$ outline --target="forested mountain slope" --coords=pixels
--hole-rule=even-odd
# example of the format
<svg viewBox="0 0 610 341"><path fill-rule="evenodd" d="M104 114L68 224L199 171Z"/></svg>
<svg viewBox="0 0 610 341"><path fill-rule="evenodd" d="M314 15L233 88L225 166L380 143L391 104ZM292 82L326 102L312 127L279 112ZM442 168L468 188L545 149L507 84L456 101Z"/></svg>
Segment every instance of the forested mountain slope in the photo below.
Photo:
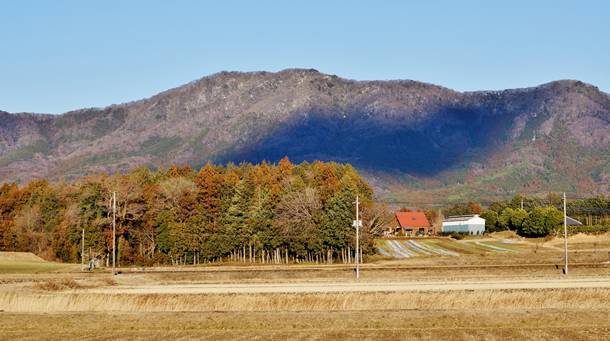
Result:
<svg viewBox="0 0 610 341"><path fill-rule="evenodd" d="M278 161L286 155L294 163L315 160L349 162L364 173L376 190L376 194L401 201L425 202L447 200L503 198L518 193L528 195L553 191L566 191L575 195L607 193L610 179L610 97L593 86L577 81L558 81L526 89L462 93L438 86L412 81L353 81L311 70L296 69L273 73L246 73L224 72L201 79L144 100L102 109L84 109L57 116L47 115L0 113L0 181L23 183L40 176L50 180L71 179L94 173L128 172L136 163L153 169L173 163L199 168L207 162Z"/></svg>

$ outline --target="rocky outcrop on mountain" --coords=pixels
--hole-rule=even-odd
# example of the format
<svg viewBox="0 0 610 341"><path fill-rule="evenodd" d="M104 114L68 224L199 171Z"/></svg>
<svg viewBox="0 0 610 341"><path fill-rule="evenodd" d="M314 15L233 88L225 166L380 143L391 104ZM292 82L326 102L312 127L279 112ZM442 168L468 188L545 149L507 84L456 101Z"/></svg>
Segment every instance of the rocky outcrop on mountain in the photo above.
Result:
<svg viewBox="0 0 610 341"><path fill-rule="evenodd" d="M103 172L127 172L136 164L155 168L175 163L199 167L208 162L277 161L287 155L294 162L318 160L348 162L377 178L380 194L426 188L446 191L448 186L470 184L470 188L479 188L482 197L493 196L500 187L505 193L552 190L558 186L541 184L557 175L558 179L573 178L576 166L561 164L566 157L563 153L578 152L587 159L588 165L577 175L591 179L583 186L570 185L575 192L592 193L602 184L598 174L610 173L604 162L610 142L610 97L593 86L577 81L558 81L527 89L462 93L434 85L412 81L353 81L311 70L296 69L273 73L250 73L222 72L136 102L102 108L83 109L57 116L0 112L0 182L25 182L41 176L52 180L77 178L87 174Z"/></svg>

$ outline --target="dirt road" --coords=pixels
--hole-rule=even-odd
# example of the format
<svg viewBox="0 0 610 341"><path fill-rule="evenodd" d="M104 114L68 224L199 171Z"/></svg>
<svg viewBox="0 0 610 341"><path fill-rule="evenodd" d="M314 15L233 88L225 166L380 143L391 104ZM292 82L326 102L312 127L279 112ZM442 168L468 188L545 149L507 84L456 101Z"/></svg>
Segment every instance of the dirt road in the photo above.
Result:
<svg viewBox="0 0 610 341"><path fill-rule="evenodd" d="M233 293L314 293L337 292L375 292L418 291L466 290L489 289L544 289L581 288L610 288L610 276L600 278L528 279L494 280L444 281L416 281L376 282L372 281L362 282L335 282L331 281L271 283L225 284L148 284L98 288L88 290L97 293L119 293L142 294L152 293L165 294Z"/></svg>

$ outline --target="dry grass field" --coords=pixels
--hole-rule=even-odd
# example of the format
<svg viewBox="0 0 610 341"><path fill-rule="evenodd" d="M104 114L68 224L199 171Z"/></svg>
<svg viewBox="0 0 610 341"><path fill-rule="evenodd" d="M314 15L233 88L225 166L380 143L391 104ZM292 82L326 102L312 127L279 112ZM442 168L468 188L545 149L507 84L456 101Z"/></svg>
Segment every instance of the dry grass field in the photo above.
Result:
<svg viewBox="0 0 610 341"><path fill-rule="evenodd" d="M60 340L75 339L98 340L190 340L194 339L217 340L395 340L525 340L529 339L546 340L607 340L610 333L608 311L601 309L580 309L558 310L546 310L458 311L450 310L416 310L304 312L225 312L127 313L123 312L107 313L54 313L50 314L22 313L4 314L0 319L0 339L42 340Z"/></svg>
<svg viewBox="0 0 610 341"><path fill-rule="evenodd" d="M576 236L570 238L570 267L568 276L563 275L563 260L562 240L513 240L519 244L509 244L521 252L515 253L474 252L451 256L418 257L407 259L384 259L362 265L360 279L355 280L352 265L314 266L293 265L287 266L206 266L188 267L179 272L120 269L122 274L112 277L108 271L80 272L80 266L73 265L46 271L31 271L33 263L54 266L63 264L10 260L13 271L0 270L0 339L51 340L78 339L107 340L267 339L271 340L388 339L451 339L476 340L523 339L610 340L610 265L605 264L610 246L606 237ZM508 244L496 243L507 236L470 239L504 247ZM430 240L432 246L456 241ZM450 244L456 247L468 250L466 246Z"/></svg>
<svg viewBox="0 0 610 341"><path fill-rule="evenodd" d="M0 252L0 261L12 261L35 262L46 262L45 260L31 253L25 252Z"/></svg>
<svg viewBox="0 0 610 341"><path fill-rule="evenodd" d="M6 312L34 312L43 313L66 312L187 312L212 312L216 311L231 312L290 312L309 311L313 312L342 311L424 310L459 310L463 311L484 310L553 309L610 309L610 288L529 289L525 290L462 290L440 291L370 292L300 293L270 293L192 294L108 294L90 293L75 283L65 279L63 283L35 285L30 290L24 289L0 293L0 303ZM48 292L59 290L65 286L70 292Z"/></svg>
<svg viewBox="0 0 610 341"><path fill-rule="evenodd" d="M15 274L32 273L43 273L74 270L76 269L80 270L80 267L73 264L67 264L47 262L41 258L31 253L19 252L0 252L0 275L15 273Z"/></svg>
<svg viewBox="0 0 610 341"><path fill-rule="evenodd" d="M76 269L80 270L80 266L77 267L72 264L52 263L21 261L0 260L0 274L6 274L15 273L19 274L26 273L41 273L72 270Z"/></svg>

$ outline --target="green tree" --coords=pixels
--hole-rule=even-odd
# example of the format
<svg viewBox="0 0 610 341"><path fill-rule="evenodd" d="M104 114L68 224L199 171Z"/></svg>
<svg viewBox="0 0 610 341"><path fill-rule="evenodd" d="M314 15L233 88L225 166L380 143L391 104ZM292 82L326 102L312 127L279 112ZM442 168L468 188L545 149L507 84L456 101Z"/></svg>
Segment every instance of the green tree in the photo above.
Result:
<svg viewBox="0 0 610 341"><path fill-rule="evenodd" d="M446 217L453 216L464 215L468 215L473 214L472 210L467 206L462 206L458 203L456 203L453 207L446 209L443 210L444 213Z"/></svg>
<svg viewBox="0 0 610 341"><path fill-rule="evenodd" d="M331 197L327 203L322 227L320 231L324 244L332 246L335 249L342 249L350 246L355 248L355 229L351 226L355 217L354 211L355 207L353 203L356 199L355 194L356 190L355 185L349 177L343 177L338 186L341 190Z"/></svg>
<svg viewBox="0 0 610 341"><path fill-rule="evenodd" d="M521 228L524 220L527 215L526 210L507 208L498 216L498 224L501 229L517 230Z"/></svg>
<svg viewBox="0 0 610 341"><path fill-rule="evenodd" d="M165 210L158 215L156 219L156 224L155 228L156 236L157 246L160 252L167 253L172 249L173 245L170 233L171 233L172 227L173 224L178 222L179 220L176 214L171 210Z"/></svg>
<svg viewBox="0 0 610 341"><path fill-rule="evenodd" d="M528 215L526 211L521 209L516 209L511 217L510 221L512 229L516 230L521 229L524 221L527 216Z"/></svg>
<svg viewBox="0 0 610 341"><path fill-rule="evenodd" d="M494 201L489 206L489 210L490 210L494 211L499 214L502 212L505 207L500 202Z"/></svg>
<svg viewBox="0 0 610 341"><path fill-rule="evenodd" d="M510 208L505 208L502 212L498 217L498 226L503 230L509 230L511 225L510 224L510 220L514 213L514 209Z"/></svg>
<svg viewBox="0 0 610 341"><path fill-rule="evenodd" d="M523 226L522 229L525 234L532 237L541 236L545 236L551 233L552 231L563 223L563 214L554 207L548 208L535 208L528 215L523 222Z"/></svg>
<svg viewBox="0 0 610 341"><path fill-rule="evenodd" d="M491 210L487 210L483 212L482 212L480 216L481 218L485 219L485 227L487 232L493 232L497 231L498 215L499 214L495 211Z"/></svg>
<svg viewBox="0 0 610 341"><path fill-rule="evenodd" d="M153 181L152 177L149 170L146 166L137 167L135 164L133 168L128 175L131 182L135 183L137 185L143 190L147 185L152 185Z"/></svg>
<svg viewBox="0 0 610 341"><path fill-rule="evenodd" d="M110 221L107 216L107 212L104 203L103 187L101 183L102 179L97 176L93 176L85 178L78 188L79 192L78 194L76 208L78 217L77 222L69 227L68 232L79 254L82 247L81 234L81 230L85 229L85 249L91 248L94 256L107 253L108 247L104 230L110 226ZM79 256L75 260L80 258L80 254Z"/></svg>
<svg viewBox="0 0 610 341"><path fill-rule="evenodd" d="M523 207L524 209L528 209L534 207L538 207L542 204L541 203L540 199L536 197L526 197L518 194L513 197L510 201L505 202L504 206L509 208L516 209L521 208L521 204L523 201Z"/></svg>

